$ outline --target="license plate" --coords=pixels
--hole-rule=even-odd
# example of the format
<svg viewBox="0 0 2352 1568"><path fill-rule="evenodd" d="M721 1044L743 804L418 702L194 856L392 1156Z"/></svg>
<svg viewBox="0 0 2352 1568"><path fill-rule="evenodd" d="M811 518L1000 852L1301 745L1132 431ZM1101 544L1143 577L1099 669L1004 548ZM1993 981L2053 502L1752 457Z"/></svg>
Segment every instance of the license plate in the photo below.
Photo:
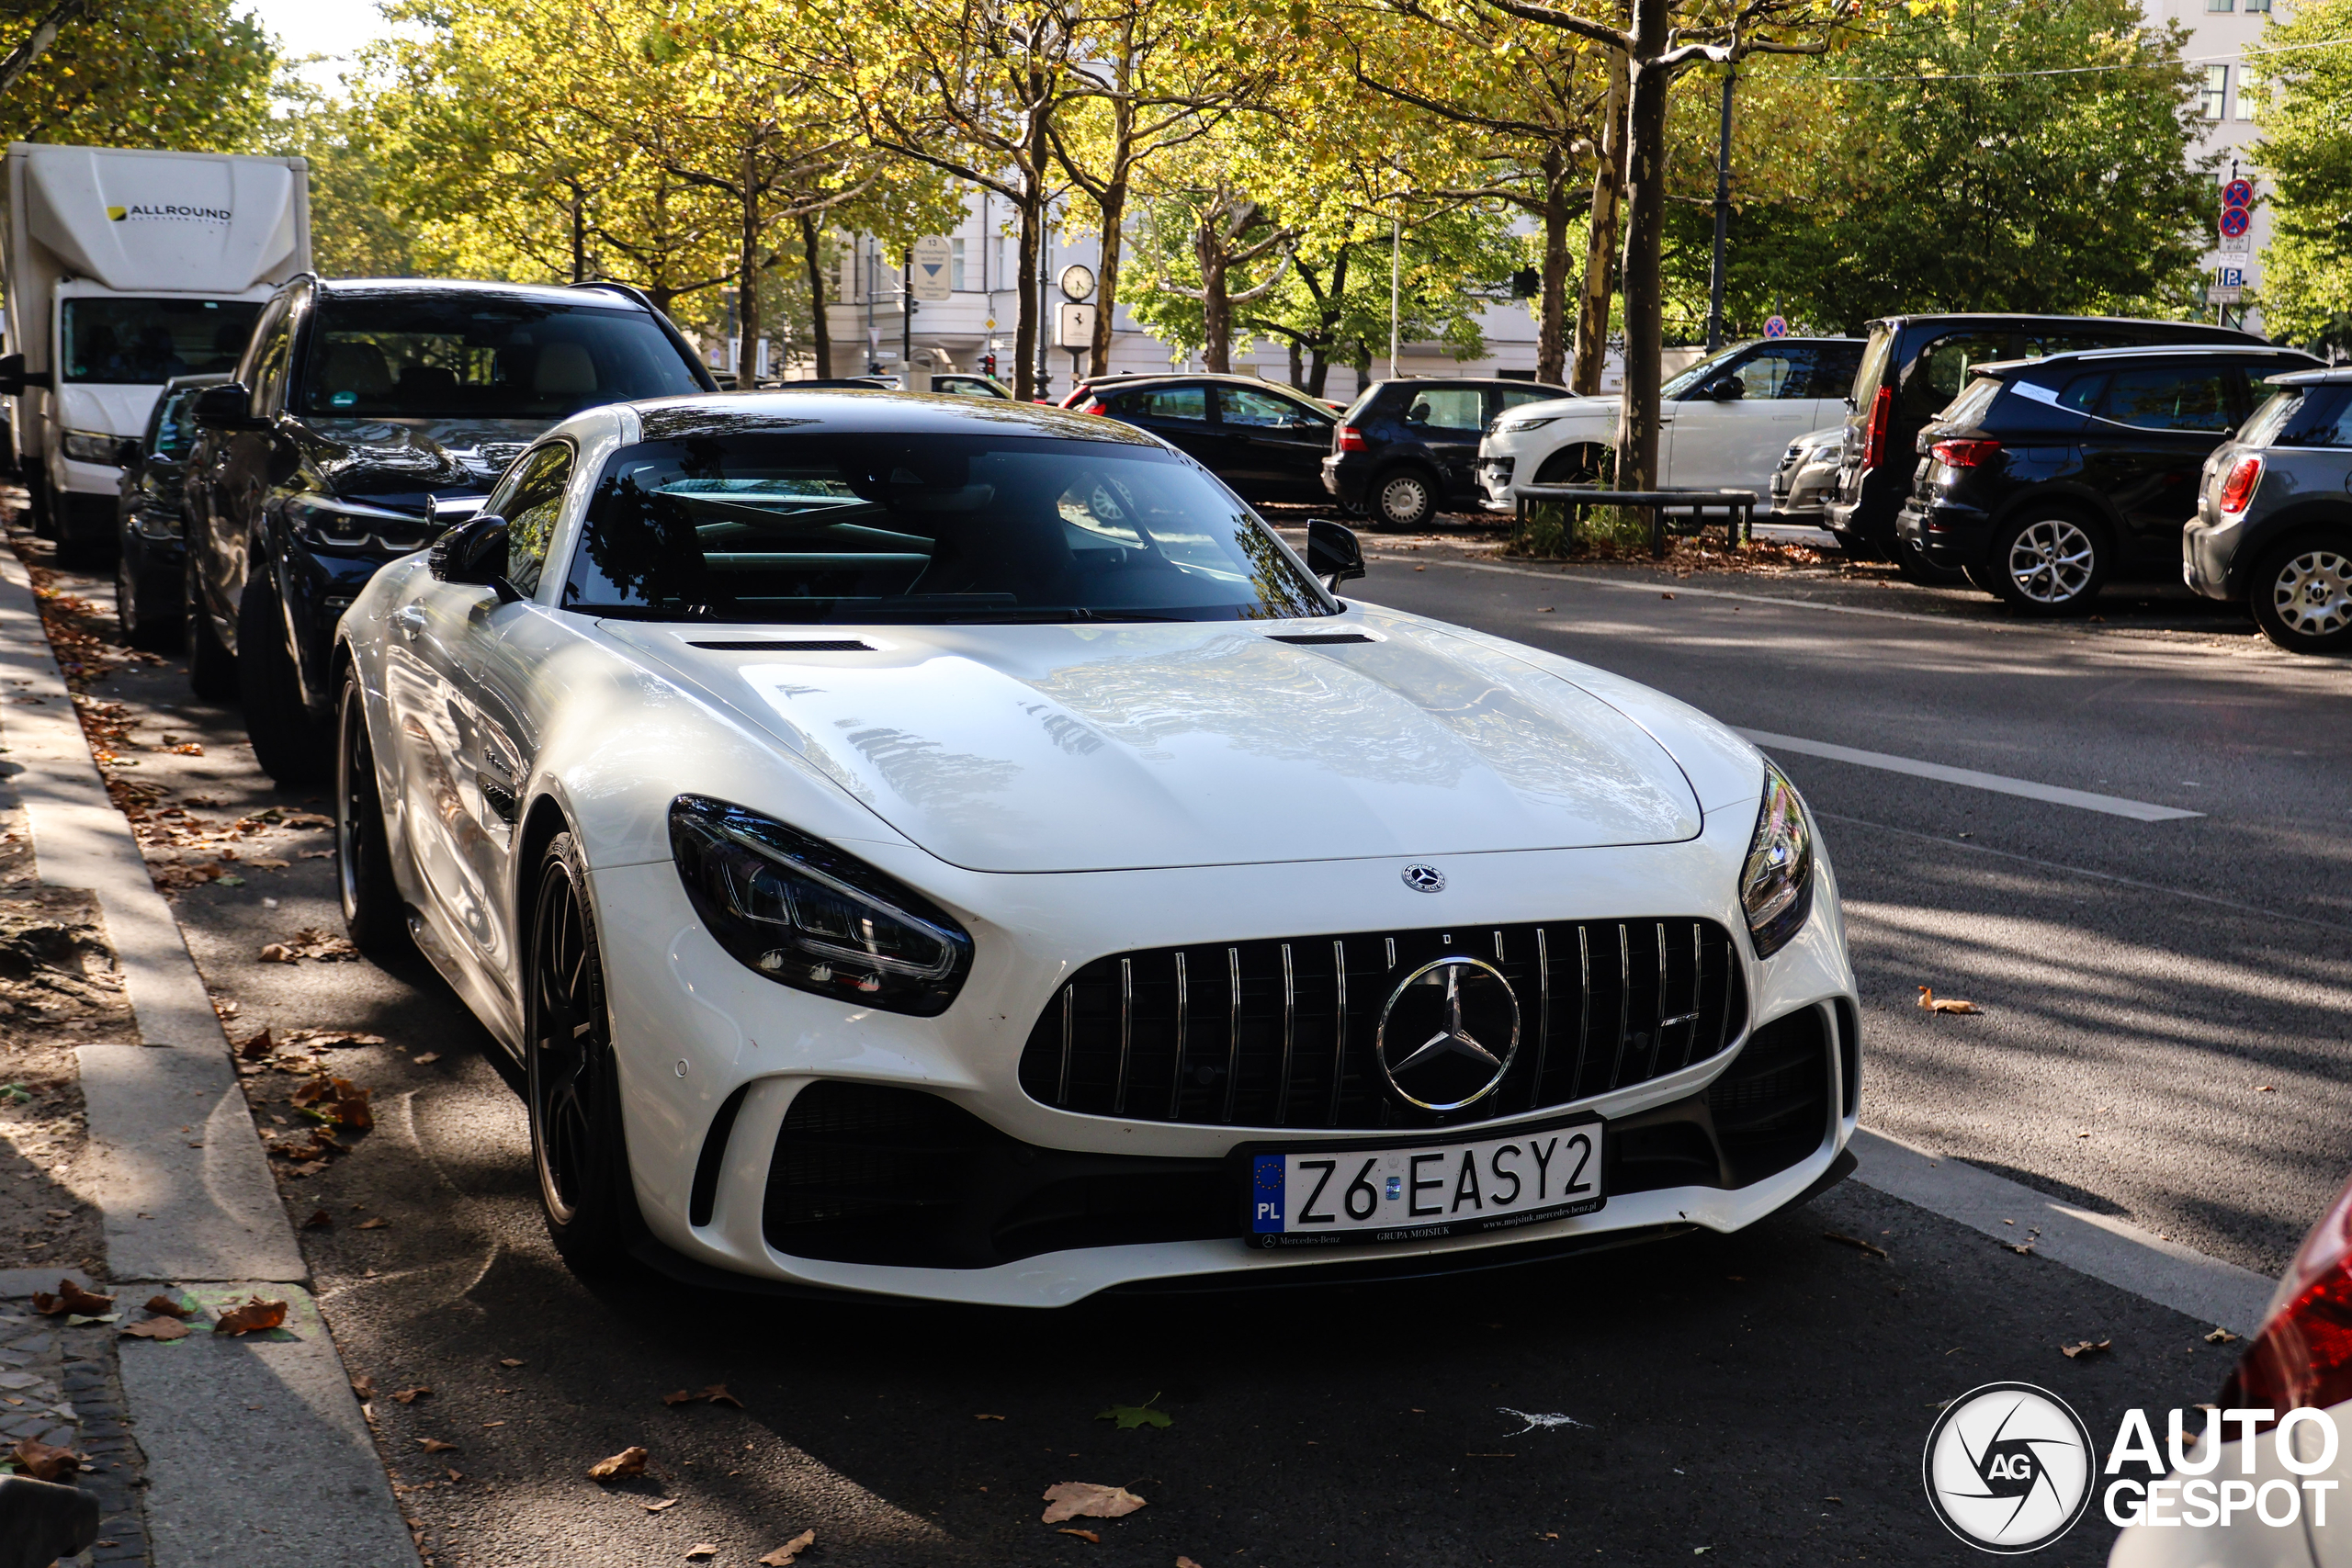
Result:
<svg viewBox="0 0 2352 1568"><path fill-rule="evenodd" d="M1371 1143L1248 1151L1251 1243L1261 1247L1407 1241L1494 1231L1601 1209L1603 1123L1589 1120L1472 1140Z"/></svg>

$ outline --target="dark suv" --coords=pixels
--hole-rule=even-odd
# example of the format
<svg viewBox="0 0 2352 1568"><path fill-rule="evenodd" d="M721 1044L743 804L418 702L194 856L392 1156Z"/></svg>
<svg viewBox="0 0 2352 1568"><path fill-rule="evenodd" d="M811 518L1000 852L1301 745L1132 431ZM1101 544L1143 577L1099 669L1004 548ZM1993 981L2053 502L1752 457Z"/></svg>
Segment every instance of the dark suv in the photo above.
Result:
<svg viewBox="0 0 2352 1568"><path fill-rule="evenodd" d="M1946 578L1898 538L1895 518L1909 492L1916 435L1958 396L1977 365L2084 350L2161 344L2264 345L2266 340L2240 331L2190 323L2115 318L1989 314L1939 314L1885 318L1869 322L1862 361L1850 395L1844 455L1837 492L1826 510L1826 525L1849 552L1892 558L1907 578L1927 582Z"/></svg>
<svg viewBox="0 0 2352 1568"><path fill-rule="evenodd" d="M1367 386L1342 416L1320 470L1324 488L1344 509L1391 526L1419 529L1447 506L1478 507L1484 501L1477 481L1478 449L1484 434L1504 412L1524 404L1574 396L1567 389L1537 382L1498 378L1386 379Z"/></svg>
<svg viewBox="0 0 2352 1568"><path fill-rule="evenodd" d="M2189 588L2209 598L2245 601L2259 628L2278 647L2302 654L2337 653L2352 647L2352 366L2282 375L2269 381L2270 399L2206 461L2195 515L2181 536L2182 573Z"/></svg>
<svg viewBox="0 0 2352 1568"><path fill-rule="evenodd" d="M1937 567L1962 570L1973 583L2028 614L2062 615L2086 606L2111 577L2168 579L2179 559L2181 530L2195 509L2199 479L2211 454L2260 401L2263 377L2319 367L2314 357L2290 349L2154 347L2077 353L1976 367L1966 390L1919 434L1913 493L1897 518L1902 541Z"/></svg>
<svg viewBox="0 0 2352 1568"><path fill-rule="evenodd" d="M717 389L676 328L636 290L609 283L561 288L431 280L326 280L303 276L266 303L232 381L198 394L198 445L188 459L187 619L191 682L203 696L240 695L258 762L281 783L314 776L330 758L325 725L335 693L328 660L336 621L371 575L388 560L423 547L454 519L470 515L511 459L548 426L585 406Z"/></svg>

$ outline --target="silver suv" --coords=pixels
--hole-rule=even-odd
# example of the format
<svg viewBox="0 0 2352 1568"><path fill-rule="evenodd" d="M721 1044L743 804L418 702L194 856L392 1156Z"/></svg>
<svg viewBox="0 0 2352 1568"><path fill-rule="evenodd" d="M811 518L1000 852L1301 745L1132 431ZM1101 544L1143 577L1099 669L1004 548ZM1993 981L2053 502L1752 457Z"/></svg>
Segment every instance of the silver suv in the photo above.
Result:
<svg viewBox="0 0 2352 1568"><path fill-rule="evenodd" d="M2310 655L2352 649L2352 367L2280 374L2264 382L2272 393L2233 437L2218 447L2203 466L2197 514L2182 534L2184 580L2193 591L2213 599L2244 600L2264 634L2283 649Z"/></svg>

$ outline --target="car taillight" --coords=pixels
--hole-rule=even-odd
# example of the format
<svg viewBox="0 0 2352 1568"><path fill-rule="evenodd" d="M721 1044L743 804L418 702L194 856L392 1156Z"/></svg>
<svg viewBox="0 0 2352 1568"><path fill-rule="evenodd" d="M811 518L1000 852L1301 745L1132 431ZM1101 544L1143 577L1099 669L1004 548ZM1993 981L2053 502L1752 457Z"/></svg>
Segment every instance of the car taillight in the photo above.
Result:
<svg viewBox="0 0 2352 1568"><path fill-rule="evenodd" d="M2240 459L2228 475L2219 499L2220 511L2226 513L2240 513L2245 511L2251 501L2262 470L2262 459L2257 456L2249 456Z"/></svg>
<svg viewBox="0 0 2352 1568"><path fill-rule="evenodd" d="M2296 1407L2327 1408L2352 1398L2352 1186L2347 1186L2306 1239L2284 1275L2272 1312L2230 1376L2219 1399L2224 1408L2265 1408L2282 1414Z"/></svg>
<svg viewBox="0 0 2352 1568"><path fill-rule="evenodd" d="M1987 437L1940 441L1931 445L1930 452L1936 459L1951 468L1972 468L1988 463L2002 451L2001 442Z"/></svg>
<svg viewBox="0 0 2352 1568"><path fill-rule="evenodd" d="M1106 407L1100 400L1090 398L1073 406L1073 411L1083 414L1099 415L1104 412Z"/></svg>
<svg viewBox="0 0 2352 1568"><path fill-rule="evenodd" d="M1364 434L1360 429L1350 425L1342 424L1337 427L1336 436L1337 444L1336 450L1342 452L1362 452L1368 449L1368 443Z"/></svg>
<svg viewBox="0 0 2352 1568"><path fill-rule="evenodd" d="M1864 437L1862 466L1865 469L1873 469L1880 466L1884 456L1894 401L1894 393L1892 388L1881 387L1874 395Z"/></svg>

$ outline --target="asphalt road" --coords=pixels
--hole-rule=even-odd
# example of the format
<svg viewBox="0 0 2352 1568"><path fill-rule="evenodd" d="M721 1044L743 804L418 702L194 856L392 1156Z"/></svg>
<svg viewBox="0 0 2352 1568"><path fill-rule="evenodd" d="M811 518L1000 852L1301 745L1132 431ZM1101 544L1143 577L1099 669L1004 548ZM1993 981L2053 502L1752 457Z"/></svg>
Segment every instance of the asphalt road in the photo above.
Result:
<svg viewBox="0 0 2352 1568"><path fill-rule="evenodd" d="M263 944L335 921L329 862L297 856L177 896L191 950L242 1036L259 1027L372 1030L389 1043L334 1052L334 1070L372 1089L379 1125L324 1171L283 1184L314 1271L321 1303L351 1369L374 1378L383 1451L439 1564L679 1562L698 1543L740 1566L813 1528L815 1565L984 1562L1196 1564L1980 1562L1932 1519L1919 1486L1919 1451L1937 1406L1981 1382L2021 1378L2056 1390L2104 1434L2122 1409L2209 1399L2231 1359L2190 1320L1852 1184L1747 1231L1429 1284L1230 1295L1101 1298L1050 1315L715 1295L635 1276L582 1281L560 1266L539 1230L514 1075L451 995L428 976L354 964L262 964ZM1646 580L1620 569L1578 583L1467 569L1431 550L1374 564L1363 596L1519 637L1652 682L1745 727L2209 812L2148 824L1798 755L1782 759L1821 815L1847 897L1865 1004L1867 1122L2271 1272L2349 1165L2341 1046L2351 988L2339 864L2347 792L2338 667L2267 656L2236 630L2020 629L1952 601L1865 584ZM217 819L285 803L254 770L234 713L197 703L169 668L116 674L96 694L126 704L140 777ZM1039 1494L1062 1480L1125 1484L1149 1502L1090 1542L1038 1523ZM585 1478L588 1464L634 1443L651 1450L656 1475L607 1489ZM2094 1515L2041 1562L2098 1563L2114 1532ZM1982 1017L1932 1019L1913 1005L1919 983L1979 1002ZM1172 1425L1122 1431L1096 1413L1148 1400ZM291 1076L254 1077L262 1119L282 1114ZM743 1407L661 1401L721 1382ZM1758 601L1804 596L1922 619ZM2107 1355L2069 1360L2060 1345L2110 1338ZM1886 1259L1824 1237L1870 1239Z"/></svg>

